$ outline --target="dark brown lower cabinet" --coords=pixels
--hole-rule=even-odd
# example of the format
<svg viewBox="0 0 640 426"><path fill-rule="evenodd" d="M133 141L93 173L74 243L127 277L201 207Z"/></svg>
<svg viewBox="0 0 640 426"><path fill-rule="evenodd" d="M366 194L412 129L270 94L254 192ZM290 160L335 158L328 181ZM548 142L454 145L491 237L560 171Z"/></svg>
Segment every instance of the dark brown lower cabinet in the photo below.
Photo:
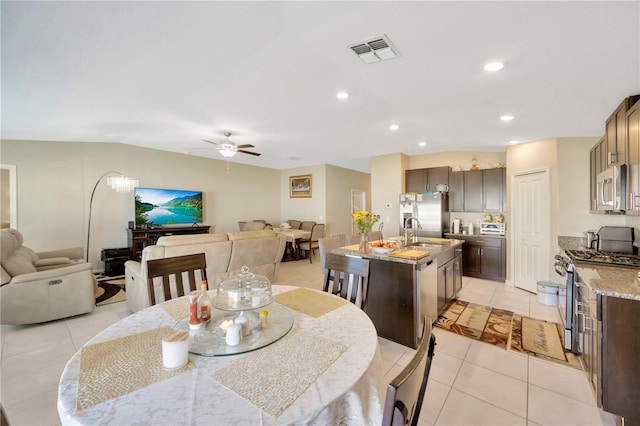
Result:
<svg viewBox="0 0 640 426"><path fill-rule="evenodd" d="M506 279L506 239L493 237L461 235L456 235L449 238L464 239L465 241L462 247L462 267L464 276L480 278L504 282Z"/></svg>
<svg viewBox="0 0 640 426"><path fill-rule="evenodd" d="M602 296L601 301L601 307L597 325L601 328L600 339L596 339L594 350L598 352L601 370L600 380L601 388L597 395L601 397L603 410L625 418L625 425L640 425L640 301L608 296Z"/></svg>

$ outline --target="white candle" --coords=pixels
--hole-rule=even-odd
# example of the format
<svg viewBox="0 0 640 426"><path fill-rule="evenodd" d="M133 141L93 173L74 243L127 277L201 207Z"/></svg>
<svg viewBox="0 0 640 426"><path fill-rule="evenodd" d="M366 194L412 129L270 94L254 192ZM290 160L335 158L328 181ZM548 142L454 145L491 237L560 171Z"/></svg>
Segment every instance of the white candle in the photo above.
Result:
<svg viewBox="0 0 640 426"><path fill-rule="evenodd" d="M163 338L162 343L163 365L165 369L177 369L186 365L188 361L188 338L189 334L186 332L174 332Z"/></svg>
<svg viewBox="0 0 640 426"><path fill-rule="evenodd" d="M240 342L241 332L242 328L241 324L235 324L235 323L228 326L226 332L226 336L225 340L227 345L232 346L237 346Z"/></svg>

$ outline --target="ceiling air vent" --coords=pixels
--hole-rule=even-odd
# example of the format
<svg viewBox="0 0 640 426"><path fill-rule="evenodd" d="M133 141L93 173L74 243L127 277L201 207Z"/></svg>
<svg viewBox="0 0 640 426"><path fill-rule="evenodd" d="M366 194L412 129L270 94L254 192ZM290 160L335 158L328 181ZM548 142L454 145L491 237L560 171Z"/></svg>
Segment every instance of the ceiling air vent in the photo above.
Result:
<svg viewBox="0 0 640 426"><path fill-rule="evenodd" d="M354 44L348 47L364 62L367 63L379 62L378 61L395 58L397 55L386 35L384 35L362 42Z"/></svg>

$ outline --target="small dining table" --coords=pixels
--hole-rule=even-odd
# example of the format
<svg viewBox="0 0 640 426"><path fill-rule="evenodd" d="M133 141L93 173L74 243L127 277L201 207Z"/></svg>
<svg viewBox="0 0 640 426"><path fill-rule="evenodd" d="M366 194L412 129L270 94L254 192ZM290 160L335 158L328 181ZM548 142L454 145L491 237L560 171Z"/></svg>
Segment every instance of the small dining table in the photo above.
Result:
<svg viewBox="0 0 640 426"><path fill-rule="evenodd" d="M332 294L301 287L273 285L274 302L263 309L275 311L284 310L293 318L291 329L273 343L245 353L221 356L200 356L190 353L187 365L177 370L165 370L162 366L162 337L174 332L188 314L188 300L186 296L149 307L124 318L106 329L87 342L68 362L61 376L58 392L58 410L62 424L244 424L259 425L282 424L380 424L385 390L382 373L382 360L375 327L366 314L354 305Z"/></svg>
<svg viewBox="0 0 640 426"><path fill-rule="evenodd" d="M311 230L279 228L273 228L273 231L278 234L284 235L286 237L287 245L287 249L283 257L283 261L292 260L296 260L297 258L295 247L296 247L296 240L301 239L309 239L311 235Z"/></svg>

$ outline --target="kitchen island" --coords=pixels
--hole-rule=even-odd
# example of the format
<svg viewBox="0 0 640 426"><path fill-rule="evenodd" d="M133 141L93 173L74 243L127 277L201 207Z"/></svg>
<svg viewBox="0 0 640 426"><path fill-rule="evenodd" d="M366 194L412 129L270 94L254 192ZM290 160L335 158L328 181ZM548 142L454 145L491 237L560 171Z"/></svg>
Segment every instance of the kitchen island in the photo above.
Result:
<svg viewBox="0 0 640 426"><path fill-rule="evenodd" d="M366 253L359 253L357 245L338 248L330 252L334 254L364 258L370 260L369 283L365 311L369 316L377 329L378 335L406 346L416 348L422 332L422 317L427 316L434 322L439 312L461 287L461 269L458 267L459 285L456 284L454 263L461 265L460 257L463 240L419 237L412 244L398 248L387 254L377 254L371 249ZM395 237L396 241L402 241L402 237Z"/></svg>

